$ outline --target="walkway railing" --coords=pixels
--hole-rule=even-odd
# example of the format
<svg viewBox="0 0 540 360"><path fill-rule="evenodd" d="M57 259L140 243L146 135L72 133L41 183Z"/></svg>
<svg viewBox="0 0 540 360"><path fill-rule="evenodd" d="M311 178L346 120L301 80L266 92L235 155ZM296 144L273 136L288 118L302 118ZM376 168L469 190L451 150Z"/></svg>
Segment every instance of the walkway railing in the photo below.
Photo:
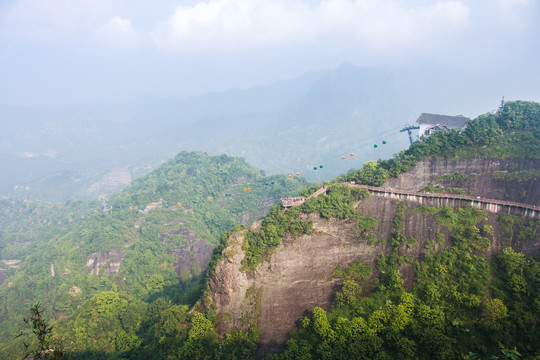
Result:
<svg viewBox="0 0 540 360"><path fill-rule="evenodd" d="M344 183L351 187L366 189L371 192L384 194L397 195L414 196L423 198L446 199L470 201L473 203L487 204L489 209L489 205L497 205L511 208L522 209L526 211L532 210L533 218L535 213L540 210L540 206L531 205L522 203L493 199L488 199L483 197L457 194L421 192L416 191L400 190L388 188L384 188L373 186L363 185L352 183ZM306 200L320 195L327 192L329 188L328 186L323 186L307 198L303 197L286 198L282 198L281 202L284 207L297 206L303 204Z"/></svg>

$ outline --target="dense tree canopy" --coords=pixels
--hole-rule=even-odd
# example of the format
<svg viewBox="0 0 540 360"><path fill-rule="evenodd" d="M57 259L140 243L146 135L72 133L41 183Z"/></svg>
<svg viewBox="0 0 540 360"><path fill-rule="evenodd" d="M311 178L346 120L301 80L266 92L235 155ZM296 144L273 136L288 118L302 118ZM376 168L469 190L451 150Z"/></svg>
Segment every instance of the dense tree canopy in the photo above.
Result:
<svg viewBox="0 0 540 360"><path fill-rule="evenodd" d="M225 156L213 157L198 153L182 153L156 171L140 179L107 201L108 211L102 211L100 202L71 202L61 205L1 200L0 249L8 259L25 259L17 269L0 263L10 279L0 287L0 320L2 324L0 358L16 357L25 351L21 339L7 342L18 329L24 313L39 299L52 326L50 343L63 344L67 355L80 359L252 359L256 357L258 332L255 326L246 332L235 330L218 339L213 304L202 313L189 308L206 288L200 269L176 273L171 253L190 241L187 230L217 246L208 265L207 276L212 276L225 248L230 231L244 230L243 226L234 227L244 215L257 212L263 204L273 204L282 196L296 195L308 183L283 176L265 177L242 160ZM538 238L540 221L501 215L498 220L507 238L502 252L488 256L493 233L484 212L470 207L458 208L420 206L414 210L397 201L386 253L377 257L374 269L358 260L335 267L333 275L339 285L330 310L317 307L300 319L283 352L269 357L276 359L433 359L538 358L540 354L540 260L512 250L511 241ZM414 145L389 160L367 163L364 168L338 178L334 182L351 181L380 186L388 177L404 172L425 156L464 157L540 157L540 104L512 101L495 113L483 115L470 122L466 132L440 132ZM363 241L371 246L381 242L374 235L381 221L361 215L355 206L369 196L367 192L333 184L327 193L290 209L274 206L257 231L247 230L243 271L251 271L281 243L282 238L309 235L313 230L309 216L354 221ZM405 215L413 213L445 229L427 240L419 258L403 256L403 250L418 246L418 240L407 236L404 230ZM124 248L125 256L118 274L90 274L85 262L92 253ZM406 265L414 270L414 284L405 287L402 271ZM537 177L536 172L519 174L516 179ZM302 192L305 196L317 190L316 186Z"/></svg>

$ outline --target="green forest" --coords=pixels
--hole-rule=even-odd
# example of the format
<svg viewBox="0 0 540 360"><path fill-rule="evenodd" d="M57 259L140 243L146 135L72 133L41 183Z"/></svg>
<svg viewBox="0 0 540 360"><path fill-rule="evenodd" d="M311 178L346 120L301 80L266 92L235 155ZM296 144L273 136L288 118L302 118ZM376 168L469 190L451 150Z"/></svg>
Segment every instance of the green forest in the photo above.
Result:
<svg viewBox="0 0 540 360"><path fill-rule="evenodd" d="M271 253L285 235L299 236L313 232L312 223L301 214L316 214L322 218L354 221L365 242L372 245L380 241L374 233L380 220L360 214L356 205L370 197L367 191L338 184L347 181L379 186L390 177L396 177L426 157L540 158L540 103L508 102L496 112L483 115L471 121L466 131L439 132L386 160L373 161L332 181L326 194L307 200L302 206L286 209L276 204L280 197L311 194L321 186L296 177L266 176L239 158L184 152L154 171L138 179L115 196L97 201L54 204L31 201L0 201L0 252L4 259L21 259L20 264L0 263L9 278L0 286L0 358L15 359L42 349L43 343L57 351L45 356L72 359L255 359L259 334L255 324L246 332L236 330L219 337L214 309L194 305L207 290L206 279L213 275L230 234L266 214L258 230L248 230L243 248L246 254L241 271L250 272ZM486 221L486 212L470 207L459 208L422 206L410 210L405 203L398 202L389 242L390 254L377 257L375 270L358 260L335 268L333 275L341 284L328 311L317 306L299 320L282 353L266 356L270 359L540 359L540 260L512 250L512 241L540 238L540 221L513 216L499 216L498 221L505 231L507 246L491 256L490 246L494 231ZM400 247L414 245L417 241L404 235L403 215L411 211L446 229L428 241L419 260L400 255ZM125 254L118 272L93 274L86 265L91 255L114 250ZM193 246L198 239L215 247L205 266L200 266ZM406 289L400 269L406 264L413 267L416 280L412 288ZM175 267L177 250L190 248L184 268ZM35 316L37 303L40 307L41 338L31 332L36 328ZM538 179L535 171L517 175L516 179Z"/></svg>
<svg viewBox="0 0 540 360"><path fill-rule="evenodd" d="M288 179L286 175L266 176L241 159L227 156L211 156L195 152L183 152L156 170L136 180L121 192L111 197L93 201L70 201L54 204L37 201L0 201L0 253L3 259L16 261L0 263L0 267L9 278L0 286L0 358L13 358L13 354L24 355L23 339L14 337L24 327L23 318L34 304L41 303L41 309L49 321L54 324L55 334L63 333L70 339L68 348L88 351L96 349L110 353L133 348L142 336L134 334L138 320L126 329L130 345L102 345L112 339L121 340L115 335L118 323L107 320L113 332L104 331L96 324L97 337L95 345L90 346L87 338L91 332L86 326L93 317L86 317L85 309L97 310L96 304L115 306L121 304L122 310L140 316L145 313L148 306L156 300L164 306L179 304L192 305L201 294L206 263L210 259L213 247L219 243L222 234L242 222L247 224L261 217L282 197L294 195L311 184L300 178ZM102 268L107 269L113 260L113 254L120 254L121 266L117 272L105 270L97 273L87 266L89 259L103 258ZM84 336L72 337L75 328L85 328ZM117 309L109 313L121 316Z"/></svg>

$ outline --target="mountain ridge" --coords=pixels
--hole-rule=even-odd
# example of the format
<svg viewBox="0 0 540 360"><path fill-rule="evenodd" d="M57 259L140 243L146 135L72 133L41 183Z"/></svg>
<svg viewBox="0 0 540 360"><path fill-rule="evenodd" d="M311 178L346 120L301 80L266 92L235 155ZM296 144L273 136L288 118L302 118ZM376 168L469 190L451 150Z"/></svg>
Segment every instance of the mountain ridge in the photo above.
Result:
<svg viewBox="0 0 540 360"><path fill-rule="evenodd" d="M344 180L378 185L382 187L444 193L449 191L476 196L499 198L536 205L540 203L537 170L540 164L534 152L523 151L530 146L538 146L538 127L540 123L538 103L505 103L505 109L475 120L464 134L456 132L433 136L397 155L393 159L365 165L363 169L337 178L325 193L304 203L296 209L282 210L283 218L304 223L308 230L293 231L292 225L285 225L285 235L262 255L256 265L248 267L244 264L252 251L252 233L265 237L273 225L282 221L274 210L266 218L247 229L231 234L223 245L222 260L217 262L215 273L208 278L208 293L194 309L200 310L212 308L216 315L216 329L221 336L236 330L258 333L258 359L277 351L277 360L307 356L322 357L319 346L335 342L335 338L325 338L315 323L318 311L333 317L325 326L339 327L340 322L356 321L355 313L342 313L341 309L360 301L381 297L390 286L405 294L415 292L422 282L420 270L430 255L439 256L456 251L472 252L482 261L503 256L510 249L531 258L540 256L540 221L512 215L490 213L467 206L432 206L429 201L413 201L407 198L364 196L358 197L349 190L341 189L337 183ZM475 153L466 148L480 146L485 155L491 154L490 147L503 154L509 154L506 145L522 158L505 157L501 159L456 156L455 148L448 144L464 144L459 152L465 154ZM357 282L336 276L336 270L350 267L358 261L374 275ZM525 130L530 125L534 140L518 144L502 137ZM477 133L484 125L487 133L499 126L504 129L501 133L491 132L490 138L469 142L463 139ZM347 286L357 287L356 293L346 295ZM340 343L355 348L354 342L345 339ZM378 351L400 351L390 345ZM365 228L366 219L372 219L376 224ZM461 227L469 229L464 241ZM349 296L349 305L342 304L344 296ZM391 345L394 340L384 338L384 332L379 335ZM349 197L354 198L354 202L342 203Z"/></svg>

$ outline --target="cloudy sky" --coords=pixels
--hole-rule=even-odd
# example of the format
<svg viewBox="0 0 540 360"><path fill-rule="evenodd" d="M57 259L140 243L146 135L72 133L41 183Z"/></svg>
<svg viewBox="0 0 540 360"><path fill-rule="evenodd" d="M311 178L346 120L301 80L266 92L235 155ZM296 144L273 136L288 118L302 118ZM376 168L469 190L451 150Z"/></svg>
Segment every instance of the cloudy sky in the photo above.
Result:
<svg viewBox="0 0 540 360"><path fill-rule="evenodd" d="M150 97L182 96L232 88L243 88L298 76L306 71L331 69L346 61L367 66L419 59L438 61L480 72L540 78L540 0L212 0L162 0L155 2L134 0L0 0L0 104L63 104L125 101Z"/></svg>

